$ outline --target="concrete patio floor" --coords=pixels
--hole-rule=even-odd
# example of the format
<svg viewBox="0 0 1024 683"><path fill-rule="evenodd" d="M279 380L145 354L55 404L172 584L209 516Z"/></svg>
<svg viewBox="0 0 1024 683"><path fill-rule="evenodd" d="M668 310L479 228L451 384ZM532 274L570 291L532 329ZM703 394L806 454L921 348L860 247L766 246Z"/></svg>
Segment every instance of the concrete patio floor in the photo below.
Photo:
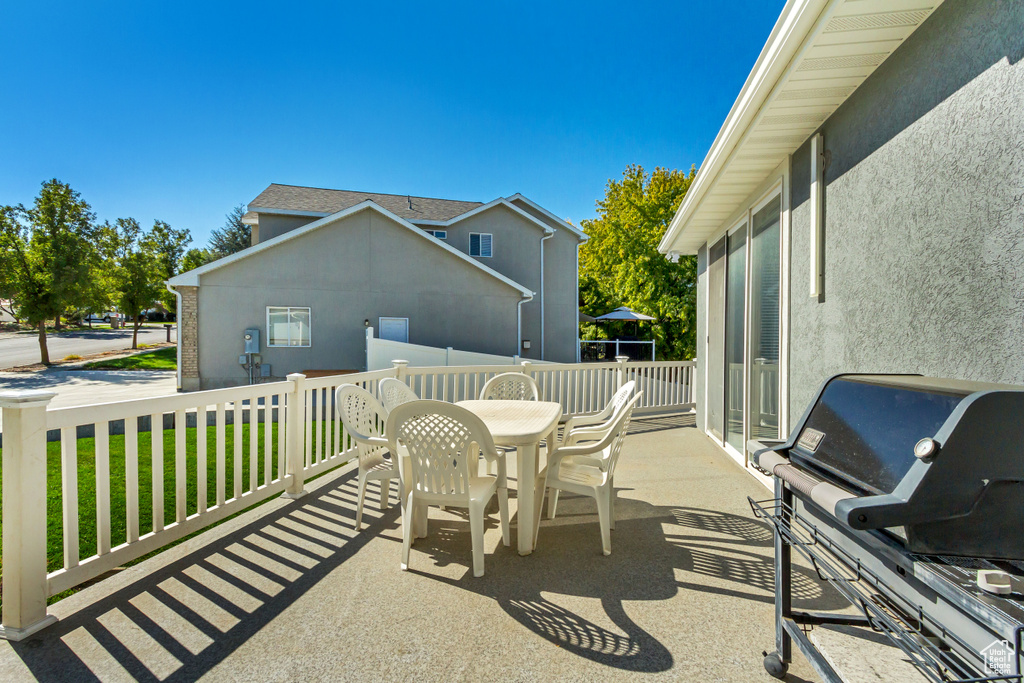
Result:
<svg viewBox="0 0 1024 683"><path fill-rule="evenodd" d="M488 521L485 578L472 578L468 521L460 513L431 510L429 536L414 543L409 572L399 570L401 536L397 506L379 512L373 486L361 534L353 532L355 480L350 468L309 483L310 494L297 501L275 500L50 606L60 621L25 643L0 643L0 680L163 680L270 681L303 680L601 680L660 677L685 681L772 681L763 669L761 651L774 649L771 529L752 517L745 497L768 498L768 491L726 457L693 427L692 414L634 419L616 478L619 493L612 556L602 556L593 500L564 496L556 520L543 522L536 552L523 558L512 548L502 546L495 512ZM843 607L804 570L798 570L794 593L800 609L837 609ZM788 680L817 680L808 664L797 655Z"/></svg>

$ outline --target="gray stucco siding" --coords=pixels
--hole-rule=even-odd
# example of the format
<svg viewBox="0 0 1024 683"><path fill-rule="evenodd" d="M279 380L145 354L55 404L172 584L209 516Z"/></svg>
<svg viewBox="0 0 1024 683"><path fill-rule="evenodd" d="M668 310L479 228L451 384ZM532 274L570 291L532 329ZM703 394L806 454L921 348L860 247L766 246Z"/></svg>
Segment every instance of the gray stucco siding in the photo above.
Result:
<svg viewBox="0 0 1024 683"><path fill-rule="evenodd" d="M199 365L203 389L243 383L245 376L236 359L242 351L242 333L249 327L260 328L263 362L271 364L274 377L305 370L362 370L365 365L365 318L376 328L380 316L408 317L411 343L507 355L515 354L518 290L431 243L427 238L373 211L367 209L200 276L198 305ZM307 306L311 308L311 347L270 348L266 344L266 306Z"/></svg>
<svg viewBox="0 0 1024 683"><path fill-rule="evenodd" d="M318 217L280 215L268 213L258 213L258 241L266 241L273 238L318 220Z"/></svg>
<svg viewBox="0 0 1024 683"><path fill-rule="evenodd" d="M1024 11L1020 2L964 0L944 3L820 128L830 160L825 172L824 295L809 298L809 148L806 144L793 155L790 308L790 426L799 418L820 381L837 372L903 372L1024 384L1024 37Z"/></svg>

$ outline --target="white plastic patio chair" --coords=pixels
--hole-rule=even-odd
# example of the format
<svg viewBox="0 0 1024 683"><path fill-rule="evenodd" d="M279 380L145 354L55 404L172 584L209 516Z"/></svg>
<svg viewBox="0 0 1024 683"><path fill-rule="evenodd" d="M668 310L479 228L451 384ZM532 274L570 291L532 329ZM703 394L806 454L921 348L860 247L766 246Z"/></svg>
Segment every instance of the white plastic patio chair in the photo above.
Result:
<svg viewBox="0 0 1024 683"><path fill-rule="evenodd" d="M356 442L358 457L358 487L355 529L360 530L367 480L380 480L380 510L388 509L391 479L399 479L399 496L402 489L397 460L384 433L386 413L382 405L366 390L351 384L343 384L337 388L335 395L337 410L346 432ZM390 452L392 457L385 457Z"/></svg>
<svg viewBox="0 0 1024 683"><path fill-rule="evenodd" d="M509 372L496 375L487 381L482 388L480 394L480 400L528 400L537 401L539 397L539 390L535 381L529 376L520 372Z"/></svg>
<svg viewBox="0 0 1024 683"><path fill-rule="evenodd" d="M598 413L583 415L571 416L563 424L562 441L567 440L571 432L576 432L578 440L584 434L590 431L601 431L614 416L616 412L629 400L635 390L636 382L631 380L618 389L606 406Z"/></svg>
<svg viewBox="0 0 1024 683"><path fill-rule="evenodd" d="M378 386L378 392L386 412L389 413L397 406L410 401L420 400L418 396L412 388L400 380L393 378L386 378L381 380Z"/></svg>
<svg viewBox="0 0 1024 683"><path fill-rule="evenodd" d="M401 569L408 570L414 519L420 516L425 522L427 505L468 508L472 543L474 577L484 575L484 508L497 492L503 544L510 545L507 483L504 453L496 448L490 433L480 418L463 408L443 401L422 400L398 405L389 415L386 428L393 452L403 448L402 468L407 487L403 503L403 541ZM497 464L497 476L479 475L476 464L481 454L484 458Z"/></svg>
<svg viewBox="0 0 1024 683"><path fill-rule="evenodd" d="M547 467L537 476L544 478L544 493L562 490L595 498L597 506L604 555L611 555L611 539L610 532L614 527L614 474L635 404L642 395L642 391L619 408L613 418L602 428L598 439L591 438L598 435L596 430L588 433L584 442L577 442L578 436L572 435L549 455ZM535 546L539 530L539 522L543 499L542 495L537 505L537 520L534 532Z"/></svg>

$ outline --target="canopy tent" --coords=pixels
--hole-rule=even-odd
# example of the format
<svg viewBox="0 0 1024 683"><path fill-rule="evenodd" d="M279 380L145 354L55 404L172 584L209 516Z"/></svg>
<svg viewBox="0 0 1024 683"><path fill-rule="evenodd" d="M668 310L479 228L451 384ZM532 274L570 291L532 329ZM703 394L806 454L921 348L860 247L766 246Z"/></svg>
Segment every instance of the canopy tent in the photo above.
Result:
<svg viewBox="0 0 1024 683"><path fill-rule="evenodd" d="M609 313L597 317L596 320L616 320L639 321L654 321L656 318L644 314L638 313L626 306L622 306Z"/></svg>

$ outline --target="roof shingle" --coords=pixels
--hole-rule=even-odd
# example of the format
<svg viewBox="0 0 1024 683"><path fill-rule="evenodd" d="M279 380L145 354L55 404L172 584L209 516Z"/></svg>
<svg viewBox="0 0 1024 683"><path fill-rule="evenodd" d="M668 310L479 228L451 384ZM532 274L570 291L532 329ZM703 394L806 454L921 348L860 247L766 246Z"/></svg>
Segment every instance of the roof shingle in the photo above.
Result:
<svg viewBox="0 0 1024 683"><path fill-rule="evenodd" d="M481 206L482 202L475 202L375 193L284 185L274 183L249 203L251 209L275 209L289 211L304 211L330 214L356 205L368 199L407 221L446 221Z"/></svg>

